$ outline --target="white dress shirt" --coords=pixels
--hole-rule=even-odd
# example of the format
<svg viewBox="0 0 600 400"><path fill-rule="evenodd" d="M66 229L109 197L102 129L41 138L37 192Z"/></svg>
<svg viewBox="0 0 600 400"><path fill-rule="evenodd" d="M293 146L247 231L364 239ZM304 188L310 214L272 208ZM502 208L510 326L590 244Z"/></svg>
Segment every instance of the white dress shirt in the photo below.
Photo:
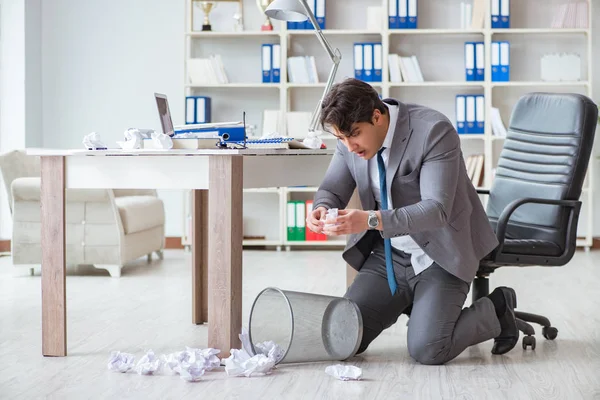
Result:
<svg viewBox="0 0 600 400"><path fill-rule="evenodd" d="M433 260L423 252L423 251L409 235L391 238L391 245L396 248L406 253L411 255L411 262L416 275L432 265ZM398 106L388 105L389 117L390 121L388 130L382 147L385 147L382 157L387 170L390 150L394 134L399 111ZM369 160L369 174L372 191L379 209L381 209L381 196L379 184L379 173L377 159L377 155ZM388 202L388 208L394 209L391 198L391 193L387 192Z"/></svg>

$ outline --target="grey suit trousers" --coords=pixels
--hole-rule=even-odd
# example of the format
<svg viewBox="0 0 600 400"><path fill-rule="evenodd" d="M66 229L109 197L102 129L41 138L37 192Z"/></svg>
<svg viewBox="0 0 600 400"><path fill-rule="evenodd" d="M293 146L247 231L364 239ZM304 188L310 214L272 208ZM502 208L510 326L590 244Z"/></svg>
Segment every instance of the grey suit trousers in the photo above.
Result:
<svg viewBox="0 0 600 400"><path fill-rule="evenodd" d="M409 354L417 361L423 364L443 364L453 359L470 346L499 336L501 329L492 301L485 297L480 299L467 308L462 309L469 291L470 284L452 275L435 263L418 275L414 274L409 255L393 248L394 271L398 285L398 291L392 296L387 282L384 250L382 242L375 247L347 292L345 296L357 303L363 318L363 338L358 353L365 351L369 345L381 332L394 324L403 311L412 305L409 321L407 342Z"/></svg>

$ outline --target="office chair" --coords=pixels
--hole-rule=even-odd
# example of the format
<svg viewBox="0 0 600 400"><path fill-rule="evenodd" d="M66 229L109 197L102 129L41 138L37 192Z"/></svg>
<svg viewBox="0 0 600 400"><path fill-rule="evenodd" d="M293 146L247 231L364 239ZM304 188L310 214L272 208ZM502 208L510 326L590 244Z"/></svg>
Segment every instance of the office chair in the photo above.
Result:
<svg viewBox="0 0 600 400"><path fill-rule="evenodd" d="M492 253L482 260L472 287L472 297L473 301L489 294L489 275L498 268L509 266L562 266L570 261L575 252L578 219L581 206L580 197L593 144L598 115L598 107L588 98L580 94L533 93L522 96L513 109L505 142L500 155L494 180L489 191L481 190L477 193L489 195L486 212L499 240L499 245ZM559 332L545 316L516 311L517 323L520 331L524 333L522 344L524 349L536 347L534 328L527 322L532 322L543 326L542 333L547 340L554 340Z"/></svg>

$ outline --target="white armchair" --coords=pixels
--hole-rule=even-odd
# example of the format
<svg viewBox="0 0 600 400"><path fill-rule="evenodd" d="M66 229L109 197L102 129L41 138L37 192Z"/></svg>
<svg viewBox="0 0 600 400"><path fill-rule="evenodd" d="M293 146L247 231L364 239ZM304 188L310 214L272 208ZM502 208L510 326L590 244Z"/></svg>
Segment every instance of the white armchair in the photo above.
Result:
<svg viewBox="0 0 600 400"><path fill-rule="evenodd" d="M161 258L165 240L164 233L165 212L163 202L157 196L155 190L127 190L67 189L65 197L66 233L66 262L68 266L90 264L97 268L107 269L112 277L119 277L123 266L128 262L145 255L150 259L153 251ZM13 223L11 246L13 263L16 267L26 267L32 270L41 265L40 167L39 157L25 155L24 151L16 150L0 156L0 168L9 199Z"/></svg>

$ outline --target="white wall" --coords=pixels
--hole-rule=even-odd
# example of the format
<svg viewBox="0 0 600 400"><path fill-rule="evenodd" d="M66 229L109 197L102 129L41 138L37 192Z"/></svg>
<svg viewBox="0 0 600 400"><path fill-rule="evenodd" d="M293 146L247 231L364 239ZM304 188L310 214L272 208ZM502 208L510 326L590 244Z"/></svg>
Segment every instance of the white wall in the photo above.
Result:
<svg viewBox="0 0 600 400"><path fill-rule="evenodd" d="M97 131L108 146L116 146L115 141L123 139L123 132L129 127L160 129L153 93L160 92L168 95L173 116L182 115L183 97L184 1L140 0L101 1L97 0L44 0L42 8L42 27L43 43L42 54L44 147L69 148L81 148L83 135ZM179 235L182 231L181 211L182 198L180 192L161 192L160 196L165 200L167 211L166 235ZM177 173L173 171L174 180Z"/></svg>
<svg viewBox="0 0 600 400"><path fill-rule="evenodd" d="M1 152L28 147L39 147L43 144L41 80L42 63L41 56L41 0L1 0L0 5L0 146ZM12 226L6 191L2 182L0 189L0 239L10 238Z"/></svg>
<svg viewBox="0 0 600 400"><path fill-rule="evenodd" d="M16 59L2 70L2 94L0 128L0 146L18 147L41 144L45 147L81 147L82 136L93 131L99 132L107 144L114 145L128 127L160 128L152 92L162 92L168 94L175 123L180 123L183 113L184 0L122 0L118 1L78 0L28 0L24 8L22 0L1 0L3 4L2 15L2 61ZM167 209L167 236L176 236L182 234L182 197L180 192L160 192ZM221 5L216 8L212 17L215 27L230 23L231 12ZM43 129L27 129L27 140L14 132L25 132L25 110L34 110L32 120L28 111L28 124L43 124ZM594 98L600 99L600 62L594 62ZM251 12L251 29L260 19L253 1L246 1L246 13ZM26 56L34 60L41 50L41 63L28 64L25 72L22 61ZM33 39L25 54L24 47L26 37L41 35L40 47ZM30 93L41 83L41 104L37 103ZM600 212L595 212L594 234L600 235ZM595 159L596 165L595 187L600 188L600 164ZM600 24L596 23L593 43L600 44ZM31 26L24 35L25 21L41 27L37 33ZM19 33L6 45L6 31ZM24 87L25 73L32 76L31 87ZM600 21L600 8L597 4L594 11L594 20ZM40 108L43 118L35 118ZM593 57L600 61L600 50ZM596 204L600 206L600 196L596 196ZM41 72L41 81L34 80Z"/></svg>

